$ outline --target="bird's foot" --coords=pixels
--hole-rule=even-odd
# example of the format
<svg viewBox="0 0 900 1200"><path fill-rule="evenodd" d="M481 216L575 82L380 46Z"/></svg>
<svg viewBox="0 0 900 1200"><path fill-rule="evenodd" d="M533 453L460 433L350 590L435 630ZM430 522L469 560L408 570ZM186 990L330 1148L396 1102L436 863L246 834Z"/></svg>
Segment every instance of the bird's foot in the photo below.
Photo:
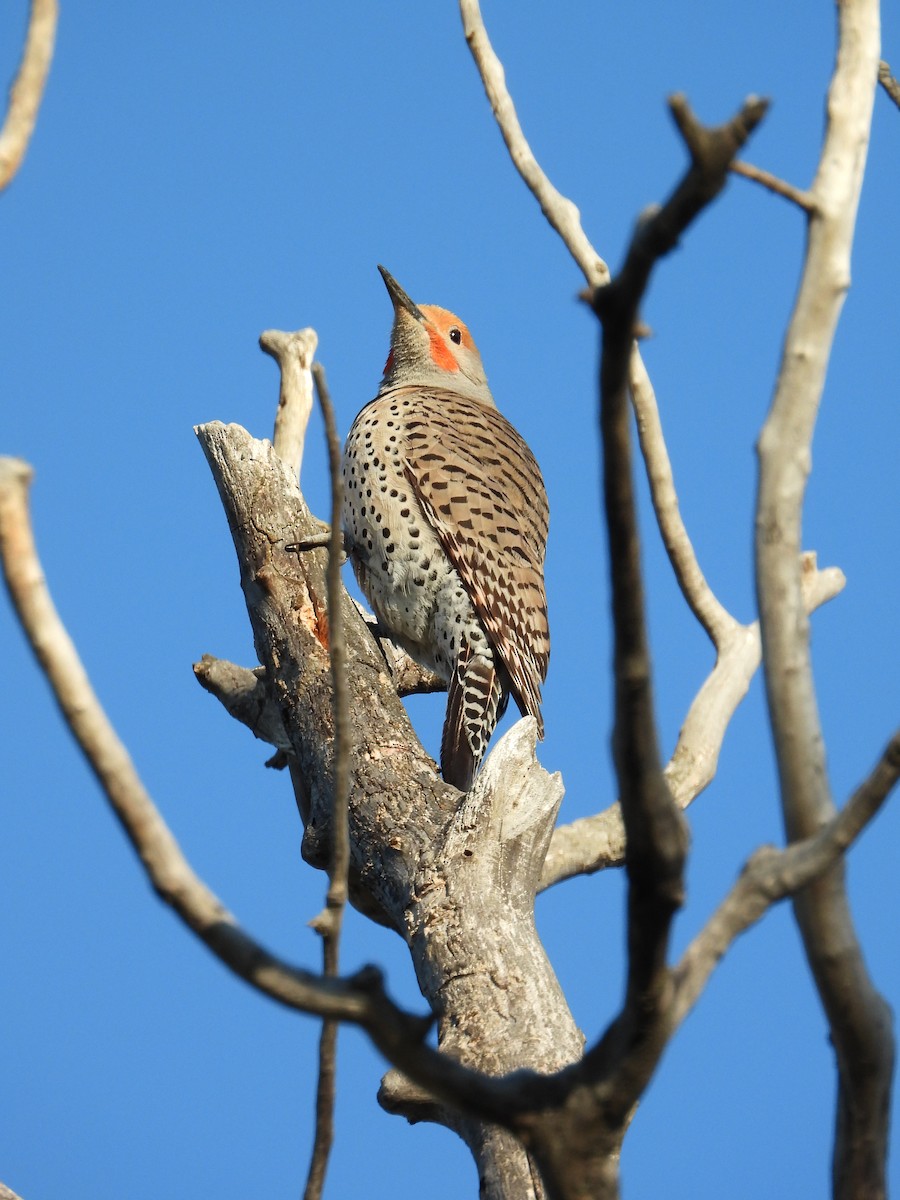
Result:
<svg viewBox="0 0 900 1200"><path fill-rule="evenodd" d="M321 532L313 534L296 542L286 543L284 547L285 552L291 554L298 554L319 548L329 548L331 544L331 531L326 525ZM348 555L345 538L342 532L341 539L341 565L347 561Z"/></svg>

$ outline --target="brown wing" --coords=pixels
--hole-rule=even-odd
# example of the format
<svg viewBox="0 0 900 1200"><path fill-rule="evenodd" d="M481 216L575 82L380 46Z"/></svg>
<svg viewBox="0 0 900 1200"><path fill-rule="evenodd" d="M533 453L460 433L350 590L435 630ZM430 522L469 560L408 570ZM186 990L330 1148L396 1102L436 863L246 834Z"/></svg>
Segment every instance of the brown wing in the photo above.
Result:
<svg viewBox="0 0 900 1200"><path fill-rule="evenodd" d="M546 676L549 657L549 635L543 567L548 528L548 505L542 476L532 453L516 430L496 409L458 395L434 389L418 395L415 414L405 422L406 475L462 582L509 677L512 692L521 711L536 717L542 737L541 685Z"/></svg>

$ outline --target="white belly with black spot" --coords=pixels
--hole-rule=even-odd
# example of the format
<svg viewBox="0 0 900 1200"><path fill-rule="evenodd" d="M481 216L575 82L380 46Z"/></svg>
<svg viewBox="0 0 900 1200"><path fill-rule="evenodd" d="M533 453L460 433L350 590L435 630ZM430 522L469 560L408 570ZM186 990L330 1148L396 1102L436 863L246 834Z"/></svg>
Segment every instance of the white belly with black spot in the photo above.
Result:
<svg viewBox="0 0 900 1200"><path fill-rule="evenodd" d="M355 574L378 619L416 660L448 681L464 638L468 643L486 641L470 600L459 577L427 521L404 475L399 439L391 442L391 432L383 427L388 419L363 409L348 438L343 457L343 525Z"/></svg>

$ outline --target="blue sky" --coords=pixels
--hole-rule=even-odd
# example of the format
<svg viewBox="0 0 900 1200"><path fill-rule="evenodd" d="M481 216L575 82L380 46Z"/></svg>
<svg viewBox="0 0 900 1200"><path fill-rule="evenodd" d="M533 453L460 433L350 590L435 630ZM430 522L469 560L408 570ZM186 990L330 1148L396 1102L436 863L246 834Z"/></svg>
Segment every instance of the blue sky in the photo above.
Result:
<svg viewBox="0 0 900 1200"><path fill-rule="evenodd" d="M343 432L381 378L391 309L374 264L383 262L416 300L453 308L473 329L498 403L531 443L546 476L552 514L548 585L553 643L541 760L566 780L563 821L595 811L611 801L609 635L595 440L596 327L575 297L583 281L507 160L451 4L65 4L47 96L23 171L0 200L1 450L34 464L33 517L45 568L57 603L104 704L192 863L254 935L289 958L314 966L320 950L305 923L320 907L325 881L299 860L300 829L286 777L262 769L267 753L196 685L190 667L205 651L253 666L252 645L227 526L191 426L215 418L271 434L278 373L255 345L260 330L314 325ZM3 890L0 936L7 977L0 1047L0 1177L28 1200L265 1195L296 1198L307 1170L317 1024L277 1008L230 977L154 898L69 737L4 602L0 602ZM669 192L684 162L663 98L683 89L703 120L723 121L751 91L774 102L746 157L804 186L817 162L834 37L830 4L485 4L485 17L533 148L556 185L577 202L595 247L616 266L637 213ZM814 657L833 788L841 800L868 771L898 718L897 268L900 114L879 94L852 275L817 429L804 542L848 575L846 592L814 617ZM825 1195L833 1104L832 1055L789 910L783 906L737 945L667 1054L625 1144L625 1196L718 1197ZM737 179L656 274L643 316L655 332L644 353L659 399L685 518L710 582L739 618L752 619L753 446L766 410L804 246L800 212ZM327 1194L384 1200L420 1194L423 1177L434 1200L476 1194L468 1153L447 1132L386 1117L374 1102L383 1065L358 1032L342 1033L338 1139ZM688 904L675 929L676 954L700 927L755 845L782 837L759 681L729 728L718 777L693 808ZM614 1013L622 989L622 876L613 873L560 886L538 900L537 922L580 1024L593 1039ZM670 751L690 699L712 665L709 646L685 609L649 520L644 544L662 743ZM852 853L849 890L873 976L895 1007L900 1003L897 866L900 814L895 799ZM411 1007L421 1002L400 940L354 916L346 933L345 964L384 963L393 993ZM303 482L314 510L327 512L322 426L313 418ZM10 79L20 49L25 3L0 9L0 79ZM443 701L434 696L411 703L425 745L437 752ZM883 56L900 66L900 19L887 8Z"/></svg>

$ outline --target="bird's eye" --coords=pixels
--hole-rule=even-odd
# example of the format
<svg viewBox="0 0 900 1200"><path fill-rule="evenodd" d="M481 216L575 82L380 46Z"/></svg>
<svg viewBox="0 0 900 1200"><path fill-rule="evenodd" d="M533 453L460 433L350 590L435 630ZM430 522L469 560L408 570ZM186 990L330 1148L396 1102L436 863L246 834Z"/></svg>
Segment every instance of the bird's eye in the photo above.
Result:
<svg viewBox="0 0 900 1200"><path fill-rule="evenodd" d="M458 345L461 343L462 337L461 331L458 327L454 326L449 329L449 337L452 342Z"/></svg>

